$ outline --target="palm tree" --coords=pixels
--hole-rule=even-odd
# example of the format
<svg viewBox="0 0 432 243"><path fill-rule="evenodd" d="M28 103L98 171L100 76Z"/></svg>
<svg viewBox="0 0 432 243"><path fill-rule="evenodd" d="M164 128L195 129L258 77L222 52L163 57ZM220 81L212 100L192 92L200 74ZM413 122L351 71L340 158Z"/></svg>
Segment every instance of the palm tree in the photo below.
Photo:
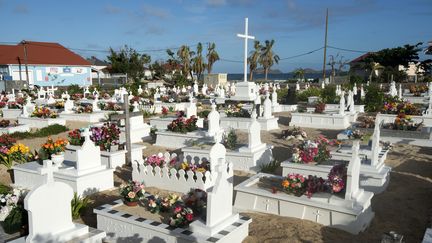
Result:
<svg viewBox="0 0 432 243"><path fill-rule="evenodd" d="M275 62L277 65L278 61L279 63L280 57L273 52L272 48L275 42L274 40L268 41L270 40L266 40L265 43L265 47L264 45L261 49L261 53L258 61L262 66L264 68L265 76L265 80L267 81L268 72Z"/></svg>
<svg viewBox="0 0 432 243"><path fill-rule="evenodd" d="M249 80L252 81L253 77L253 72L257 69L259 56L260 56L261 49L262 47L259 41L255 41L254 44L254 48L255 50L253 51L248 59L250 72L250 76Z"/></svg>
<svg viewBox="0 0 432 243"><path fill-rule="evenodd" d="M198 43L197 48L197 50L195 58L193 58L193 62L192 69L197 75L197 79L200 80L201 74L205 71L206 67L206 65L204 62L204 60L202 54L202 50L203 48L201 43Z"/></svg>
<svg viewBox="0 0 432 243"><path fill-rule="evenodd" d="M191 56L195 55L194 54L194 52L190 51L190 49L188 46L184 45L183 45L178 49L177 54L178 58L179 56L180 61L182 64L182 73L186 80L189 74L192 78L191 60Z"/></svg>
<svg viewBox="0 0 432 243"><path fill-rule="evenodd" d="M208 74L210 74L212 70L213 64L220 59L218 54L215 49L216 46L215 43L210 43L208 44L207 55L207 68Z"/></svg>
<svg viewBox="0 0 432 243"><path fill-rule="evenodd" d="M294 73L294 77L295 77L301 80L305 80L304 79L305 70L303 68L299 68L295 70Z"/></svg>

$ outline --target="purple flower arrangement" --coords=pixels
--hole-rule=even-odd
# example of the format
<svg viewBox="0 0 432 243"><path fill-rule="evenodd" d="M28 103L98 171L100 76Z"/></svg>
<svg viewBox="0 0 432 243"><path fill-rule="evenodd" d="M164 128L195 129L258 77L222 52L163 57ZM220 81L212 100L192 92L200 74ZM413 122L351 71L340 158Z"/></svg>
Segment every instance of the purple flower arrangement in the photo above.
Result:
<svg viewBox="0 0 432 243"><path fill-rule="evenodd" d="M90 129L92 134L90 137L93 142L95 142L95 144L99 146L102 151L111 151L111 146L120 144L119 143L120 134L120 130L119 128L116 124L112 123L106 123L101 127L93 127Z"/></svg>

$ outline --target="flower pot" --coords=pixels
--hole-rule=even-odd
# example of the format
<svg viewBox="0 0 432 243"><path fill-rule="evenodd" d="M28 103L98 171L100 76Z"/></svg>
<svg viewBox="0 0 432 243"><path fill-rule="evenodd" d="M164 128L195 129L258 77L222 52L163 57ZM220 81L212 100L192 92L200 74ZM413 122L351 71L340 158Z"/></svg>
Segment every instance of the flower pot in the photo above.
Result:
<svg viewBox="0 0 432 243"><path fill-rule="evenodd" d="M125 201L125 205L132 207L137 206L138 205L138 201L129 201L125 200L124 203Z"/></svg>
<svg viewBox="0 0 432 243"><path fill-rule="evenodd" d="M64 152L63 152L59 154L52 154L51 157L52 162L57 166L59 166L64 160Z"/></svg>

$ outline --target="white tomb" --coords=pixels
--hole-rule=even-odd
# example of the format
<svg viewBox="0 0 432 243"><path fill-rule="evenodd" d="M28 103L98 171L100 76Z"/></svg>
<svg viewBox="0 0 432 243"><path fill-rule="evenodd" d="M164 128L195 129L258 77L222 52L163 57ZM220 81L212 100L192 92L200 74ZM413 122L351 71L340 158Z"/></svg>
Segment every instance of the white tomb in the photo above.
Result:
<svg viewBox="0 0 432 243"><path fill-rule="evenodd" d="M261 125L261 129L267 131L278 129L279 129L278 122L278 118L273 116L272 113L272 106L273 108L272 102L269 98L269 94L267 91L266 98L264 101L263 108L263 116L258 118L258 120Z"/></svg>
<svg viewBox="0 0 432 243"><path fill-rule="evenodd" d="M54 180L65 183L72 187L74 191L79 195L88 195L100 191L110 189L114 187L113 176L113 170L102 164L101 159L101 153L99 147L94 144L90 139L88 129L84 131L85 140L84 144L76 149L76 160L70 161L66 160L60 165L58 167L54 173ZM20 164L13 167L15 181L14 186L31 189L43 184L43 176L39 170L43 167L37 162L28 162L30 163Z"/></svg>
<svg viewBox="0 0 432 243"><path fill-rule="evenodd" d="M235 187L236 195L234 206L237 209L243 211L255 211L289 217L294 217L308 220L328 226L338 228L349 232L353 234L357 234L367 228L374 216L371 206L372 193L359 188L359 181L360 161L355 150L353 156L348 166L345 193L341 196L325 192L313 194L309 199L305 194L299 197L281 192L272 193L268 188L262 188L257 186L262 178L277 179L283 179L282 177L268 174L261 173L254 176L243 182Z"/></svg>
<svg viewBox="0 0 432 243"><path fill-rule="evenodd" d="M206 216L205 220L201 219L197 219L185 228L180 228L170 227L163 223L141 218L135 215L126 214L115 209L123 204L121 200L97 208L93 211L97 214L98 225L98 229L106 231L108 235L113 235L108 240L114 242L120 238L129 237L133 234L147 242L154 240L158 242L222 242L226 243L237 242L241 242L247 237L249 225L252 220L233 212L232 206L233 192L233 171L232 164L225 162L225 147L218 143L211 148L211 176L209 173L206 181L210 181L212 186L204 190L207 192L207 199ZM166 178L172 185L173 183L170 177ZM182 180L178 180L177 184L183 184ZM193 181L191 174L187 179Z"/></svg>

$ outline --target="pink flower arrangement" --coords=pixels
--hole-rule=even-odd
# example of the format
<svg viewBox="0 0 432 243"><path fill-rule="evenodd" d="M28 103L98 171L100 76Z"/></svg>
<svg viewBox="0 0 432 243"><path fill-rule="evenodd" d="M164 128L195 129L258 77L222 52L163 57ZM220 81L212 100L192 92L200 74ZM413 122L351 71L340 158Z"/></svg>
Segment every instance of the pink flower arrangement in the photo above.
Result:
<svg viewBox="0 0 432 243"><path fill-rule="evenodd" d="M145 193L144 186L144 185L136 181L129 181L127 184L120 187L120 195L123 196L124 200L130 202L136 202L143 198Z"/></svg>
<svg viewBox="0 0 432 243"><path fill-rule="evenodd" d="M322 162L331 158L330 152L328 148L329 145L333 145L333 142L330 141L322 135L313 141L309 140L304 141L303 143L298 146L294 147L292 157L292 161L296 163L303 163Z"/></svg>

